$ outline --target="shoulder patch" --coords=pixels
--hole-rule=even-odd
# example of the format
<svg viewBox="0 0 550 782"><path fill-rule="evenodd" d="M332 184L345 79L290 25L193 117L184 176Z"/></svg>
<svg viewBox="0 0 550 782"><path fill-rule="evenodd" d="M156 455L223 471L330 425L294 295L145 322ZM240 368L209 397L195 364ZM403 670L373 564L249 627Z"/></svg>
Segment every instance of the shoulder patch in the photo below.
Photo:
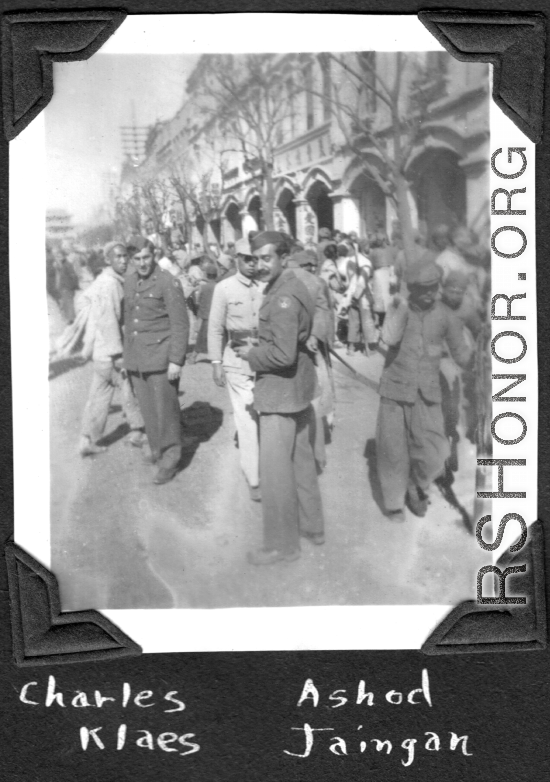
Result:
<svg viewBox="0 0 550 782"><path fill-rule="evenodd" d="M292 302L291 303L291 298L288 296L282 295L284 296L279 296L277 302L280 308L286 309L290 307Z"/></svg>

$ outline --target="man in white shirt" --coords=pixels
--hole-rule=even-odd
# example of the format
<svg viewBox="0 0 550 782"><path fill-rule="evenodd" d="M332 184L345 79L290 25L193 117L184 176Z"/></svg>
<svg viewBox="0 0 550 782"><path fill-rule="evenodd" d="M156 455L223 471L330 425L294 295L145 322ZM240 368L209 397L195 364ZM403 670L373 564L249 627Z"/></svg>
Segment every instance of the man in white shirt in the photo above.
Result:
<svg viewBox="0 0 550 782"><path fill-rule="evenodd" d="M251 499L260 502L259 471L258 418L253 406L254 374L246 360L238 358L231 345L245 344L254 345L257 338L259 311L262 301L265 284L255 280L257 262L246 239L241 239L236 244L237 273L225 278L216 285L211 305L208 329L208 349L213 368L213 380L220 387L227 386L233 410L238 436L241 465L249 486ZM228 342L223 350L224 338Z"/></svg>
<svg viewBox="0 0 550 782"><path fill-rule="evenodd" d="M144 439L143 430L144 423L129 381L122 369L122 309L124 276L128 265L127 247L121 243L111 242L104 250L105 261L109 264L83 293L88 311L84 341L83 356L93 359L93 376L88 398L84 412L79 450L82 457L104 452L107 448L97 445L103 435L115 387L118 386L121 392L123 410L131 430L129 440L131 444L140 447Z"/></svg>

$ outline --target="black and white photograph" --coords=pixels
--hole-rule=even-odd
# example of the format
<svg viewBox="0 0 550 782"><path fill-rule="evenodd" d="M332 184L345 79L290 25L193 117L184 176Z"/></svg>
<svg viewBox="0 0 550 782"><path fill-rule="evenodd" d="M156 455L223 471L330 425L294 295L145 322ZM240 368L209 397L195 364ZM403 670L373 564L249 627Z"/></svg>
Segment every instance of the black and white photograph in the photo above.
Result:
<svg viewBox="0 0 550 782"><path fill-rule="evenodd" d="M255 47L173 53L98 53L87 61L54 64L55 95L44 113L44 268L40 278L48 332L48 408L42 425L49 442L49 565L58 580L63 610L222 609L371 606L451 606L475 596L476 574L488 557L475 541L475 522L486 510L475 489L489 480L476 460L491 457L491 170L490 65L456 60L426 33L426 49L379 47L372 33L364 50L329 46L326 34L317 52L311 35L305 52Z"/></svg>

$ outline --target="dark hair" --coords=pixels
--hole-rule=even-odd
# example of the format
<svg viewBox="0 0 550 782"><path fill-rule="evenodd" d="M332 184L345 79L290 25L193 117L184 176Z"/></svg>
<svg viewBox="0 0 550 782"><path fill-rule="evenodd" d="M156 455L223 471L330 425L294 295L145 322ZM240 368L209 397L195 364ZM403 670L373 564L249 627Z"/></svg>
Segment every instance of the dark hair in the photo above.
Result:
<svg viewBox="0 0 550 782"><path fill-rule="evenodd" d="M327 245L323 248L323 252L326 258L330 260L335 261L337 257L337 249L336 245L331 243Z"/></svg>
<svg viewBox="0 0 550 782"><path fill-rule="evenodd" d="M337 256L340 257L347 257L349 253L349 249L346 245L342 244L339 244L337 248Z"/></svg>

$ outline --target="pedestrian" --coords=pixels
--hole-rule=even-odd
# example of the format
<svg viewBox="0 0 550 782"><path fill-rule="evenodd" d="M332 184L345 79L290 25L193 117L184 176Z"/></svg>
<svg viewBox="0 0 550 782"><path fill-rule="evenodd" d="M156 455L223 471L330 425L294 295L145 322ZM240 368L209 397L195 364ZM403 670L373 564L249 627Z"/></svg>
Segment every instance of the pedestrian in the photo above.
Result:
<svg viewBox="0 0 550 782"><path fill-rule="evenodd" d="M416 263L408 268L406 276L409 292L408 302L396 296L389 307L382 331L382 339L389 346L380 386L380 401L376 436L377 469L387 515L391 520L404 521L404 501L415 515L424 516L427 511L429 486L444 470L450 451L441 408L440 365L445 341L453 358L459 366L467 366L471 352L464 339L461 325L451 310L437 299L441 274L439 267L434 264Z"/></svg>
<svg viewBox="0 0 550 782"><path fill-rule="evenodd" d="M105 247L104 258L108 265L87 288L83 295L87 308L83 356L93 360L93 374L90 390L84 412L79 449L81 457L104 452L106 448L98 444L103 436L115 388L120 390L123 410L130 428L129 443L138 447L143 443L143 420L129 380L122 366L123 342L122 334L124 277L128 264L127 248L123 243L111 242Z"/></svg>
<svg viewBox="0 0 550 782"><path fill-rule="evenodd" d="M189 333L189 322L182 288L179 280L157 266L154 259L154 245L148 239L141 239L135 248L134 261L135 271L127 276L125 282L125 317L124 366L128 372L138 400L150 449L148 460L159 467L153 482L163 484L175 476L181 456L180 410L178 396L178 384L186 353Z"/></svg>
<svg viewBox="0 0 550 782"><path fill-rule="evenodd" d="M382 233L377 233L373 238L371 245L370 258L373 268L373 274L371 283L373 298L373 312L377 320L377 327L382 328L387 310L398 282L395 266L396 249L386 244L385 237Z"/></svg>
<svg viewBox="0 0 550 782"><path fill-rule="evenodd" d="M369 260L364 255L360 254L350 277L347 294L344 300L347 306L348 322L348 347L347 354L352 355L361 349L361 342L363 342L364 350L367 356L376 348L378 337L373 315L373 299L370 284L372 273L372 266Z"/></svg>
<svg viewBox="0 0 550 782"><path fill-rule="evenodd" d="M62 315L68 325L74 322L75 316L75 308L74 303L75 293L79 287L79 283L77 275L73 267L69 262L65 253L60 247L53 250L53 266L54 274L53 289L55 293L55 297Z"/></svg>
<svg viewBox="0 0 550 782"><path fill-rule="evenodd" d="M239 239L235 245L237 273L217 283L214 291L208 327L208 351L212 366L214 383L219 387L227 387L232 407L237 434L241 467L248 485L251 499L260 502L258 416L254 406L254 372L246 360L238 356L233 347L241 344L253 344L258 342L258 321L265 283L256 280L257 259L253 256L248 239Z"/></svg>
<svg viewBox="0 0 550 782"><path fill-rule="evenodd" d="M218 282L219 282L235 274L235 270L234 259L230 255L222 254L215 260L218 265Z"/></svg>
<svg viewBox="0 0 550 782"><path fill-rule="evenodd" d="M212 301L218 273L217 267L211 262L204 265L204 271L207 280L200 284L197 295L197 305L196 338L193 351L189 356L188 362L194 364L198 355L208 353L207 343L208 325Z"/></svg>
<svg viewBox="0 0 550 782"><path fill-rule="evenodd" d="M172 275L178 277L181 273L181 269L177 263L173 248L168 246L164 247L166 248L161 249L160 254L157 260L157 263L160 268L171 273Z"/></svg>
<svg viewBox="0 0 550 782"><path fill-rule="evenodd" d="M467 435L473 439L473 430L476 424L477 415L475 395L476 378L472 366L462 371L445 350L441 361L440 376L442 395L442 408L446 432L450 442L451 450L448 466L451 473L458 471L458 445L459 437L458 426L461 420L461 412ZM442 303L451 309L463 327L463 334L467 343L474 351L477 338L483 328L483 322L479 312L470 299L464 297L468 286L468 279L462 272L450 271L442 285L441 298Z"/></svg>
<svg viewBox="0 0 550 782"><path fill-rule="evenodd" d="M314 315L314 304L305 286L287 266L289 247L288 239L280 232L266 231L255 236L250 246L258 261L258 274L267 284L259 315L259 346L236 346L235 351L239 357L245 359L256 374L254 404L260 419L260 476L262 491L263 547L248 554L248 561L255 565L266 565L282 561L292 561L300 558L300 535L317 544L324 543L324 519L314 456L311 444L311 428L314 424L311 403L316 394L316 377L312 354L307 347Z"/></svg>

